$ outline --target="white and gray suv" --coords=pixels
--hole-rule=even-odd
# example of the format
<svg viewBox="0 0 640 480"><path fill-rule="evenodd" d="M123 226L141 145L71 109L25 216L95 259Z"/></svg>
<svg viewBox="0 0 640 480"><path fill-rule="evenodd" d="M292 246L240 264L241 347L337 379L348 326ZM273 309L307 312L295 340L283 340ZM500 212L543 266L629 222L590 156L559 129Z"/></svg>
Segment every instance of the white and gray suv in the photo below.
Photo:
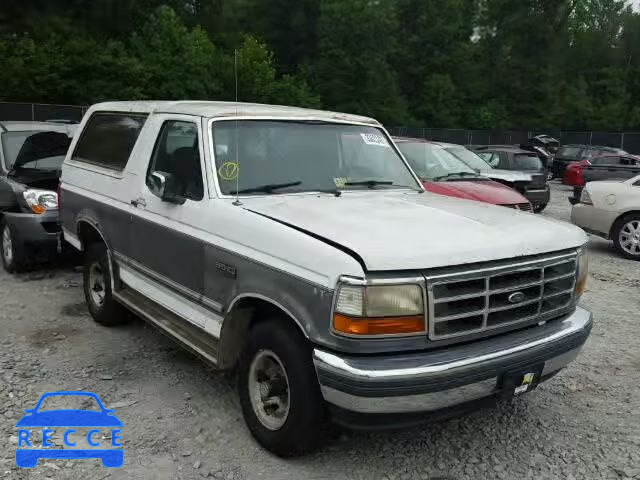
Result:
<svg viewBox="0 0 640 480"><path fill-rule="evenodd" d="M90 107L65 160L62 177L62 226L65 239L85 253L84 291L91 314L97 322L109 326L128 320L124 307L136 313L221 370L238 367L240 400L246 423L258 442L279 456L306 453L316 445L327 419L352 427L386 427L417 422L435 415L454 414L489 400L525 393L563 368L577 355L592 329L591 314L576 305L587 277L586 234L574 225L553 222L515 210L427 193L379 122L354 115L276 106L211 102L113 102Z"/></svg>

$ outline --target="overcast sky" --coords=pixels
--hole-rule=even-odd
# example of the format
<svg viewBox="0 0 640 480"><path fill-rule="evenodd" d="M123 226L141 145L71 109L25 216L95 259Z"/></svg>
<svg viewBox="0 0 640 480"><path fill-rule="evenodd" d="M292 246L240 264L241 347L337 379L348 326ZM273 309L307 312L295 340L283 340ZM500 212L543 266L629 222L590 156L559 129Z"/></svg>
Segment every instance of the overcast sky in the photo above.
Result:
<svg viewBox="0 0 640 480"><path fill-rule="evenodd" d="M640 10L640 0L631 0L631 2L636 10Z"/></svg>

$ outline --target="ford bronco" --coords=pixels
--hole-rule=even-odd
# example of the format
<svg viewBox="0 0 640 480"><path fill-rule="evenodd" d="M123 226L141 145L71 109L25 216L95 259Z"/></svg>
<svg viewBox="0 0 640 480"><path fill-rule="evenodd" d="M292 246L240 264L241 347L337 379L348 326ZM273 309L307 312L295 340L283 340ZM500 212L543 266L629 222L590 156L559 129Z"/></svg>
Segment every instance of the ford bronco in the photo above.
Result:
<svg viewBox="0 0 640 480"><path fill-rule="evenodd" d="M248 428L261 445L280 456L300 454L315 448L328 418L342 425L357 428L386 427L409 424L435 416L456 414L485 402L526 393L574 360L589 334L592 323L591 314L577 305L587 276L586 234L574 225L547 220L520 211L427 193L380 123L360 116L279 106L215 102L114 102L95 105L88 110L63 164L61 222L65 239L85 253L84 290L89 310L97 322L110 327L128 320L124 307L136 313L221 370L237 368L240 403Z"/></svg>

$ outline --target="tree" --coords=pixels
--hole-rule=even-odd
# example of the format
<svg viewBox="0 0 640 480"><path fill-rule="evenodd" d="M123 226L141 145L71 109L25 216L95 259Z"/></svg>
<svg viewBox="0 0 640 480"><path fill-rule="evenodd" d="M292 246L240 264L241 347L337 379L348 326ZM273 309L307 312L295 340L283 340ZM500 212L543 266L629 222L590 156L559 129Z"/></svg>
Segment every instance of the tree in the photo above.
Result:
<svg viewBox="0 0 640 480"><path fill-rule="evenodd" d="M351 0L347 2L340 0L323 0L321 4L318 31L318 54L308 71L311 85L319 92L324 104L329 108L354 113L373 116L386 123L402 123L408 119L406 104L399 91L396 73L390 63L390 57L394 49L394 39L393 35L397 28L392 1Z"/></svg>
<svg viewBox="0 0 640 480"><path fill-rule="evenodd" d="M3 60L3 68L0 68L0 82L3 86L1 93L6 100L32 102L55 102L75 104L86 104L107 99L124 98L141 98L143 94L138 82L143 68L136 59L129 55L124 44L114 40L99 42L83 30L70 26L65 20L49 23L48 28L40 29L35 35L9 35L0 40L0 56Z"/></svg>
<svg viewBox="0 0 640 480"><path fill-rule="evenodd" d="M157 9L138 33L133 33L130 44L132 53L142 65L143 75L142 83L145 97L159 99L205 99L219 97L223 91L222 72L217 68L221 63L221 56L202 29L197 26L189 30L171 8L162 6Z"/></svg>

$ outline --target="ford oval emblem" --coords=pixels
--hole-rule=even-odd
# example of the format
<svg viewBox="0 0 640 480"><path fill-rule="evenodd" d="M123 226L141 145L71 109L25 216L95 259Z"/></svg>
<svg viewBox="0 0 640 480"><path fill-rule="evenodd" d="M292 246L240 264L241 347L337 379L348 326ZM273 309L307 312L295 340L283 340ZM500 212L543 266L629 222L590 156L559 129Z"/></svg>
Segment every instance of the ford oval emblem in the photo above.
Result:
<svg viewBox="0 0 640 480"><path fill-rule="evenodd" d="M521 303L525 298L525 294L522 292L515 292L508 296L508 301L513 304Z"/></svg>

